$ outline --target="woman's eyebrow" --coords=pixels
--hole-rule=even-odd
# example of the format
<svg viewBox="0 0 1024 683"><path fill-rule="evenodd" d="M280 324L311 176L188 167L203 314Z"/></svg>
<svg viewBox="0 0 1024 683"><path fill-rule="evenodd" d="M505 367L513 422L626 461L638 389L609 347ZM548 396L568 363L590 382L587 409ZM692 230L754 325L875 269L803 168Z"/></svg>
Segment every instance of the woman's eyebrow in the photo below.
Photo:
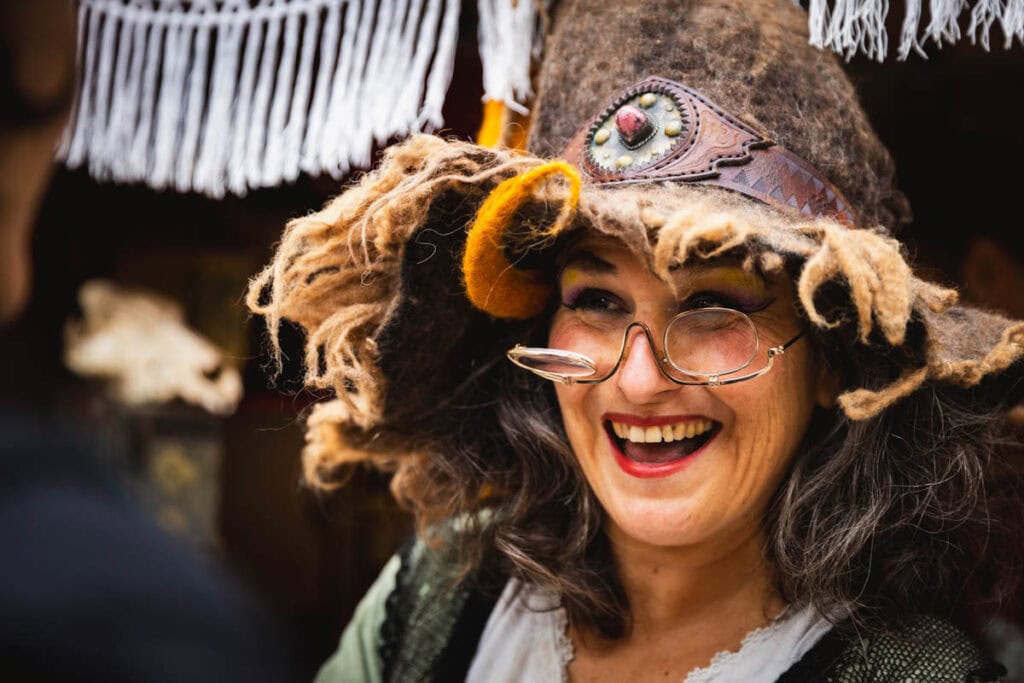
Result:
<svg viewBox="0 0 1024 683"><path fill-rule="evenodd" d="M610 262L586 251L578 251L569 255L565 261L561 266L561 270L564 271L571 268L591 274L607 274L616 272L616 267Z"/></svg>
<svg viewBox="0 0 1024 683"><path fill-rule="evenodd" d="M755 285L767 289L770 285L763 275L755 270L744 269L741 265L731 265L696 263L688 268L690 276L695 279L712 277L717 277L738 285Z"/></svg>

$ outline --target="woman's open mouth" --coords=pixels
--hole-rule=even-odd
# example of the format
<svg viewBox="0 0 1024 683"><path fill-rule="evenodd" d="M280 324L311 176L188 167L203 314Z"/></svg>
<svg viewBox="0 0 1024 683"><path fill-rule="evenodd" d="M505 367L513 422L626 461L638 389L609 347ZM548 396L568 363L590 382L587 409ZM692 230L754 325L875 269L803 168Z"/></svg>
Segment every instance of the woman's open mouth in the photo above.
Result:
<svg viewBox="0 0 1024 683"><path fill-rule="evenodd" d="M654 424L638 425L635 421L606 417L604 423L605 429L615 449L620 466L630 474L637 476L666 476L680 469L687 462L686 458L701 449L715 437L721 428L721 423L707 418L688 418L676 420L659 420Z"/></svg>

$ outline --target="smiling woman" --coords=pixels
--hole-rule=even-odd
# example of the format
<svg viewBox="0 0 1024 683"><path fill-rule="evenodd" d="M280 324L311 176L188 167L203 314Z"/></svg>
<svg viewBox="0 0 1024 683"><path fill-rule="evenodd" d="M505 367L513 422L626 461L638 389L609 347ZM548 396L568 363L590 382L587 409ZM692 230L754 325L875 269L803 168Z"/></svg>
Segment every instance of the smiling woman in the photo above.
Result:
<svg viewBox="0 0 1024 683"><path fill-rule="evenodd" d="M766 2L648 0L643 3L561 3L555 12L526 154L419 136L388 150L381 166L318 213L291 222L273 262L250 286L249 305L267 318L272 334L286 317L307 330L307 383L335 394L311 413L304 462L309 483L330 489L352 463L367 461L394 472L393 491L418 516L419 538L395 557L361 604L319 680L536 680L817 681L994 680L1002 670L953 625L972 599L997 596L1019 572L1014 547L1000 539L1018 519L999 508L1004 412L1020 392L1024 325L956 304L956 293L915 277L891 231L909 216L891 166L834 57L806 46L805 17L789 0Z"/></svg>
<svg viewBox="0 0 1024 683"><path fill-rule="evenodd" d="M561 301L552 321L548 343L559 348L592 348L615 373L603 383L556 385L557 399L569 443L584 476L607 517L605 527L628 596L654 592L659 608L634 615L633 629L662 668L682 677L693 667L706 664L707 651L669 660L661 654L672 638L692 636L674 615L699 608L700 603L738 613L727 627L731 633L709 650L733 649L726 640L761 626L785 607L766 564L756 561L764 544L762 523L772 496L789 467L826 380L807 344L793 348L771 373L743 375L747 380L718 388L679 384L672 379L682 366L694 376L716 377L746 369L751 362L767 368L767 353L757 359L759 339L772 349L799 334L791 285L768 287L736 266L681 270L672 287L657 278L623 246L607 244L589 248L586 263L602 263L602 269L573 268L562 271ZM609 669L607 653L594 653L587 635L599 636L585 622L573 624L573 637L580 643L570 671L583 680ZM736 584L701 581L698 592L681 590L695 574L742 577ZM666 334L660 348L627 321L645 320ZM612 664L636 671L622 644ZM701 626L706 633L716 630L713 623ZM715 319L694 322L694 314Z"/></svg>
<svg viewBox="0 0 1024 683"><path fill-rule="evenodd" d="M752 362L760 369L767 367L767 352L758 353L759 341L771 349L797 337L802 324L795 316L793 287L787 283L769 287L737 266L681 269L673 287L657 278L622 245L598 244L587 249L587 263L602 263L601 269L576 268L574 256L562 273L561 299L550 326L549 343L556 348L590 349L614 374L598 384L556 384L557 400L571 448L589 484L617 532L657 546L681 546L698 555L732 555L741 544L763 544L759 527L771 496L787 468L817 402L832 403L823 386L829 384L807 343L793 347L771 372L761 375L745 372ZM714 385L680 385L672 379L687 367L691 377L715 377ZM658 347L630 321L645 321L665 334ZM746 380L715 389L731 372L742 372Z"/></svg>

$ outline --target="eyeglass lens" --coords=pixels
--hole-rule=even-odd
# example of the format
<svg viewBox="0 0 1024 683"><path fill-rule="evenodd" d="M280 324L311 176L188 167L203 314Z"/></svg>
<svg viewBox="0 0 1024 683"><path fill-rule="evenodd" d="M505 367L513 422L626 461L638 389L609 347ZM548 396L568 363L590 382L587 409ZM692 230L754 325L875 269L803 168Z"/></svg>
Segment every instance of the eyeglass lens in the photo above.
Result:
<svg viewBox="0 0 1024 683"><path fill-rule="evenodd" d="M749 366L756 356L758 341L756 329L749 317L738 311L722 308L708 308L684 312L672 319L667 326L663 338L656 338L657 343L664 344L664 352L671 367L680 373L691 375L716 375L732 373ZM601 377L611 372L619 358L626 330L632 322L621 317L578 310L565 312L554 319L549 338L549 346L555 353L541 353L524 360L531 368L573 377ZM566 351L586 358L567 357L556 351Z"/></svg>

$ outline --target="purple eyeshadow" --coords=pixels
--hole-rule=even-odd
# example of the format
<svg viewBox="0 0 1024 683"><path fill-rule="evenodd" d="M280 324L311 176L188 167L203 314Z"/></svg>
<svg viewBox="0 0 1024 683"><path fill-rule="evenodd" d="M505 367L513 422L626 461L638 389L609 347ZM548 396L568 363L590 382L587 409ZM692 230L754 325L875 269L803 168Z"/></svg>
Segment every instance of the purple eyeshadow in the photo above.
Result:
<svg viewBox="0 0 1024 683"><path fill-rule="evenodd" d="M570 307L576 304L580 296L587 288L584 286L577 285L569 288L561 293L561 305Z"/></svg>

